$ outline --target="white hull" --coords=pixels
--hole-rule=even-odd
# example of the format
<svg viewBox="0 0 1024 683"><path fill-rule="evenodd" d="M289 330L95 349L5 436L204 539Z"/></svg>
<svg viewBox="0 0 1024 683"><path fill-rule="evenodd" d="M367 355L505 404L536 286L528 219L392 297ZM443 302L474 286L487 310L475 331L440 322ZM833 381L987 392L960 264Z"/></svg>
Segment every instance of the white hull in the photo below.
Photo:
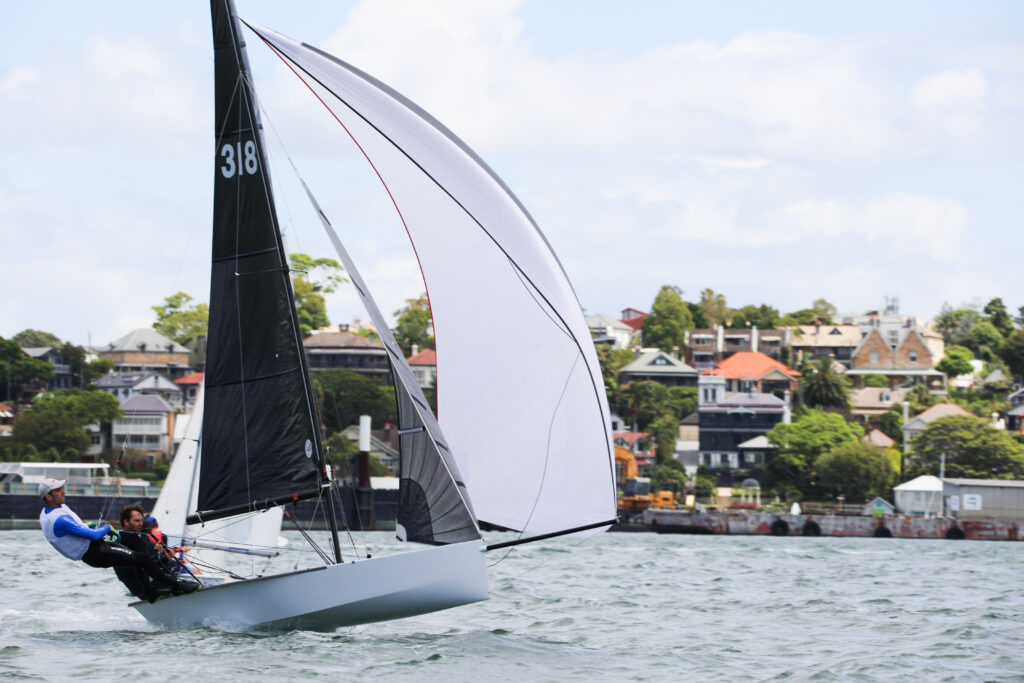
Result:
<svg viewBox="0 0 1024 683"><path fill-rule="evenodd" d="M137 602L132 604L148 621L165 628L187 628L201 626L282 630L331 630L338 627L406 617L485 600L489 598L484 545L479 541L472 541L245 581L231 582L186 595L162 599L155 603Z"/></svg>

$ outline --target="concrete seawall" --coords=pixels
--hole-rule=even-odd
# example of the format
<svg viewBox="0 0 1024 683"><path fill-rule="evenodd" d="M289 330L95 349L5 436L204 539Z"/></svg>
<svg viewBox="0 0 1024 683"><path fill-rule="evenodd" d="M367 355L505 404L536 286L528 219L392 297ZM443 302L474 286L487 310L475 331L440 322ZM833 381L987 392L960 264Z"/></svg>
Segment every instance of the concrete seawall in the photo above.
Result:
<svg viewBox="0 0 1024 683"><path fill-rule="evenodd" d="M1017 520L961 520L933 517L929 518L889 515L880 517L829 515L799 515L744 511L700 512L692 510L648 509L643 513L643 525L652 532L667 533L798 536L843 536L942 539L964 538L978 540L1021 540L1021 522Z"/></svg>

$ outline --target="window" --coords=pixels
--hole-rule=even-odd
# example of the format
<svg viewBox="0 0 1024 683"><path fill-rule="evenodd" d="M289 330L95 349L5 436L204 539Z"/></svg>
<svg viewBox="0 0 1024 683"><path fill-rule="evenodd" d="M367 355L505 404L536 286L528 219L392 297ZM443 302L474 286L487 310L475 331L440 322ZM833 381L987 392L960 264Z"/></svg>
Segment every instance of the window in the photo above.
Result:
<svg viewBox="0 0 1024 683"><path fill-rule="evenodd" d="M909 360L912 362L916 363L918 360L918 356L917 352L910 352L909 355Z"/></svg>
<svg viewBox="0 0 1024 683"><path fill-rule="evenodd" d="M870 354L870 360L871 364L876 364L876 366L879 362L879 353L876 351L871 351Z"/></svg>

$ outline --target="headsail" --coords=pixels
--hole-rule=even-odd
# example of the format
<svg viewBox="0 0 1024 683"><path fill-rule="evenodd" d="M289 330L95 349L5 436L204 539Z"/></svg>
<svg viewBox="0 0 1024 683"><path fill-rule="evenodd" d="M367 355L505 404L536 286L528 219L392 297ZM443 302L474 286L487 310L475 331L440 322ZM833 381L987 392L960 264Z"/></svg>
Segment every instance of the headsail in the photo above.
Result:
<svg viewBox="0 0 1024 683"><path fill-rule="evenodd" d="M216 104L216 158L214 196L213 243L204 422L198 508L204 511L221 511L256 501L315 491L319 485L322 448L290 283L290 276L266 169L261 128L253 99L244 49L239 39L236 21L228 0L213 0Z"/></svg>
<svg viewBox="0 0 1024 683"><path fill-rule="evenodd" d="M357 141L387 187L415 247L429 295L437 343L438 383L438 416L471 495L478 519L512 529L542 534L614 518L614 483L608 407L596 354L579 305L564 270L529 214L502 181L459 139L419 107L375 79L332 56L267 29L252 27L297 73Z"/></svg>
<svg viewBox="0 0 1024 683"><path fill-rule="evenodd" d="M383 342L391 365L398 407L398 433L400 441L400 488L397 518L399 537L404 540L435 544L455 543L480 538L464 484L435 418L420 387L360 273L304 180L303 185Z"/></svg>

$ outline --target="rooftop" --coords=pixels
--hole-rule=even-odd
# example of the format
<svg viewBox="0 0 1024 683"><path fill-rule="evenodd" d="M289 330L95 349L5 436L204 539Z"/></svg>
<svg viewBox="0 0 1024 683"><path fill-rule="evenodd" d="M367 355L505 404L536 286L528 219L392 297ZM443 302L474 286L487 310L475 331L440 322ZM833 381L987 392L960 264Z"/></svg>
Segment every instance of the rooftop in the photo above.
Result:
<svg viewBox="0 0 1024 683"><path fill-rule="evenodd" d="M406 359L410 366L437 366L436 351L432 349L426 349Z"/></svg>
<svg viewBox="0 0 1024 683"><path fill-rule="evenodd" d="M196 385L201 384L204 378L204 372L194 372L185 376L175 380L175 384L182 385Z"/></svg>
<svg viewBox="0 0 1024 683"><path fill-rule="evenodd" d="M98 352L117 352L144 351L158 353L189 353L189 349L160 334L152 328L139 328L111 343L106 348L97 348Z"/></svg>
<svg viewBox="0 0 1024 683"><path fill-rule="evenodd" d="M779 371L793 378L800 378L800 373L760 352L742 351L734 354L718 363L716 367L705 370L702 374L716 375L725 377L729 379L758 379L773 371Z"/></svg>

